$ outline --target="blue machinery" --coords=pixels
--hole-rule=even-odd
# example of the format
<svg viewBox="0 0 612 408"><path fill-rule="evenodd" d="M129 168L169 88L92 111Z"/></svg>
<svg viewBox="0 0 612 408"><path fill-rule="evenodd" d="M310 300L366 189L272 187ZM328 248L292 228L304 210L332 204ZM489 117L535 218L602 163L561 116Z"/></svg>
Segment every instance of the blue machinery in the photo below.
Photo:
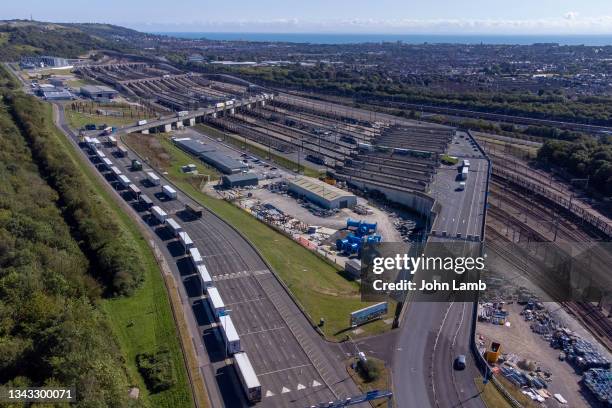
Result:
<svg viewBox="0 0 612 408"><path fill-rule="evenodd" d="M353 220L349 218L347 221L347 229L354 229L353 233L349 234L346 238L336 240L336 246L337 250L349 255L360 253L362 245L381 242L382 237L379 235L369 235L376 232L377 223L369 223L362 221Z"/></svg>
<svg viewBox="0 0 612 408"><path fill-rule="evenodd" d="M393 395L391 391L385 390L374 390L361 395L348 398L344 400L339 400L326 403L320 403L320 404L311 406L310 408L336 408L345 407L384 398L388 400L386 405L390 408L393 406L392 399Z"/></svg>

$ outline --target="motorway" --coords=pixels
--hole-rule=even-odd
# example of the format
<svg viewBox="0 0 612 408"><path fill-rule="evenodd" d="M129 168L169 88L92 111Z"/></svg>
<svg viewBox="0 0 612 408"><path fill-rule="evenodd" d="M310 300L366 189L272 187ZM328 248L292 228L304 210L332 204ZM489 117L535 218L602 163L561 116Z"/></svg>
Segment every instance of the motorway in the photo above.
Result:
<svg viewBox="0 0 612 408"><path fill-rule="evenodd" d="M257 406L274 407L302 407L359 394L357 388L347 373L342 362L338 361L258 254L238 232L212 213L205 211L203 217L195 220L186 218L183 210L185 203L196 204L179 191L177 200L167 200L160 192L160 187L151 186L145 182L145 171L133 171L129 169L131 159L136 155L130 151L130 158L115 157L112 147L106 146L99 149L135 184L188 232L202 255L207 268L220 292L240 336L243 350L247 352L262 385L263 401ZM198 356L198 360L213 407L235 407L248 406L226 354L220 332L209 308L202 306L205 302L199 280L180 244L163 225L157 225L126 191L116 191L132 206L133 214L155 232L157 245L167 260L176 281L184 283L179 288L185 314ZM76 146L78 142L76 135L67 125L62 110L58 108L56 118L58 125ZM90 155L86 147L79 149L95 167L98 159ZM105 172L104 177L115 189L119 188L110 174ZM160 175L163 184L171 184Z"/></svg>

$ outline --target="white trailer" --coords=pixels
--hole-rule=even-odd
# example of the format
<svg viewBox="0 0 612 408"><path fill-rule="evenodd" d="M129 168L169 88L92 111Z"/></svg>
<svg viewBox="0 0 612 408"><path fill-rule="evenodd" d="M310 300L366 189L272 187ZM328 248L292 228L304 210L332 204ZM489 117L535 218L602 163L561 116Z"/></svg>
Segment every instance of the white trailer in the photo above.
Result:
<svg viewBox="0 0 612 408"><path fill-rule="evenodd" d="M141 190L134 184L133 183L128 185L128 187L132 195L137 199L139 198L141 194Z"/></svg>
<svg viewBox="0 0 612 408"><path fill-rule="evenodd" d="M158 186L156 185L160 185L160 179L155 173L151 172L148 172L146 173L148 181L153 185Z"/></svg>
<svg viewBox="0 0 612 408"><path fill-rule="evenodd" d="M465 159L464 159L462 163L462 166L465 167L469 167L470 165L470 164L469 160Z"/></svg>
<svg viewBox="0 0 612 408"><path fill-rule="evenodd" d="M122 174L123 175L119 175L118 180L119 178L119 182L124 188L128 188L131 183L131 182L128 177Z"/></svg>
<svg viewBox="0 0 612 408"><path fill-rule="evenodd" d="M234 354L241 351L240 338L230 316L228 315L223 315L219 317L219 324L225 344L225 349L228 354Z"/></svg>
<svg viewBox="0 0 612 408"><path fill-rule="evenodd" d="M252 403L261 401L262 395L261 385L253 368L246 352L242 352L234 354L234 366L248 400Z"/></svg>
<svg viewBox="0 0 612 408"><path fill-rule="evenodd" d="M195 269L199 265L203 263L203 260L198 249L195 247L191 247L193 248L189 248L188 252L194 267Z"/></svg>
<svg viewBox="0 0 612 408"><path fill-rule="evenodd" d="M220 103L216 103L215 107L218 108L223 108L225 107L225 103L221 102Z"/></svg>
<svg viewBox="0 0 612 408"><path fill-rule="evenodd" d="M138 126L146 125L147 124L147 120L140 120L137 122Z"/></svg>
<svg viewBox="0 0 612 408"><path fill-rule="evenodd" d="M102 151L98 149L94 149L95 155L101 159L106 158L106 155Z"/></svg>
<svg viewBox="0 0 612 408"><path fill-rule="evenodd" d="M170 199L176 199L177 197L177 193L175 189L168 185L164 185L163 187L162 185L162 192Z"/></svg>
<svg viewBox="0 0 612 408"><path fill-rule="evenodd" d="M115 137L113 136L109 136L108 139L109 144L113 146L117 146L117 141Z"/></svg>
<svg viewBox="0 0 612 408"><path fill-rule="evenodd" d="M139 198L140 201L144 206L147 209L151 208L154 204L152 200L147 196L145 194L141 194Z"/></svg>
<svg viewBox="0 0 612 408"><path fill-rule="evenodd" d="M128 155L128 151L125 147L119 146L117 149L117 154L121 157L127 157Z"/></svg>
<svg viewBox="0 0 612 408"><path fill-rule="evenodd" d="M167 218L165 222L168 227L172 230L174 236L178 238L179 233L183 231L182 227L173 219L171 218Z"/></svg>
<svg viewBox="0 0 612 408"><path fill-rule="evenodd" d="M184 117L188 115L189 113L189 111L179 111L177 114L178 117Z"/></svg>
<svg viewBox="0 0 612 408"><path fill-rule="evenodd" d="M156 219L161 223L164 223L167 217L167 213L162 210L159 206L155 206L151 207L151 212Z"/></svg>
<svg viewBox="0 0 612 408"><path fill-rule="evenodd" d="M95 137L94 137L90 139L90 144L92 148L96 148L101 145L101 143L99 139Z"/></svg>
<svg viewBox="0 0 612 408"><path fill-rule="evenodd" d="M205 265L203 263L197 266L198 273L203 291L205 291L208 287L213 286L213 282L211 277Z"/></svg>
<svg viewBox="0 0 612 408"><path fill-rule="evenodd" d="M111 168L111 172L115 175L114 176L118 178L122 174L121 170L116 167L117 166L112 166Z"/></svg>
<svg viewBox="0 0 612 408"><path fill-rule="evenodd" d="M182 231L183 232L179 232L178 236L181 243L185 249L185 251L187 251L194 246L194 244L192 240L188 234L186 232Z"/></svg>
<svg viewBox="0 0 612 408"><path fill-rule="evenodd" d="M208 303L213 311L214 316L218 319L222 315L225 313L225 306L217 288L213 286L207 288Z"/></svg>
<svg viewBox="0 0 612 408"><path fill-rule="evenodd" d="M461 176L461 180L467 180L469 172L469 167L462 167Z"/></svg>

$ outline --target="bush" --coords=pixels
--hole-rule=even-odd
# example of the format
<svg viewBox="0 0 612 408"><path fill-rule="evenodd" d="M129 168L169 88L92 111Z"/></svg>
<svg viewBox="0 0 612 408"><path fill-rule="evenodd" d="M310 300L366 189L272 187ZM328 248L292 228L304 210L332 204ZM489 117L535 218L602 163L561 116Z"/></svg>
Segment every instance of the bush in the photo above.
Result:
<svg viewBox="0 0 612 408"><path fill-rule="evenodd" d="M171 358L168 349L161 349L153 354L149 353L145 353L137 355L137 362L138 368L141 373L150 392L155 393L168 389L174 385L176 381Z"/></svg>
<svg viewBox="0 0 612 408"><path fill-rule="evenodd" d="M375 381L379 378L380 374L380 370L374 362L373 360L369 359L364 362L361 359L358 364L358 371L362 378L367 382L371 382Z"/></svg>

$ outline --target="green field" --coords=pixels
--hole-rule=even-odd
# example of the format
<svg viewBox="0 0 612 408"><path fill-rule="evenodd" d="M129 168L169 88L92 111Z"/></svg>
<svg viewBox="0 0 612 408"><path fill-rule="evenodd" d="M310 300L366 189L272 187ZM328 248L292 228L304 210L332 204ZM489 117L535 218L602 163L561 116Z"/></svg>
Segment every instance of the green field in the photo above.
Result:
<svg viewBox="0 0 612 408"><path fill-rule="evenodd" d="M72 129L78 129L82 128L87 124L92 124L101 125L105 124L109 126L119 127L129 125L135 125L138 120L143 119L147 119L152 116L141 111L139 113L128 106L121 105L90 103L85 104L87 112L71 110L71 101L65 104L65 112L66 120ZM120 117L100 115L96 114L96 109L103 109L123 112L125 116L118 116ZM132 111L132 116L129 115Z"/></svg>
<svg viewBox="0 0 612 408"><path fill-rule="evenodd" d="M192 407L193 403L183 358L165 287L153 254L134 221L122 211L89 166L60 131L55 131L57 142L62 145L71 158L81 169L98 195L109 203L118 219L138 243L142 265L145 272L145 279L143 285L130 297L101 300L101 307L106 313L121 347L122 352L125 357L129 377L140 389L141 398L151 407ZM153 352L165 346L170 352L177 384L168 390L149 395L136 366L135 358L138 353ZM52 122L51 105L48 105L48 120Z"/></svg>
<svg viewBox="0 0 612 408"><path fill-rule="evenodd" d="M349 313L369 305L360 301L359 287L357 283L344 278L335 266L281 233L277 232L239 208L226 201L209 196L198 189L199 182L194 182L192 177L179 172L180 166L198 161L171 144L168 137L163 135L161 141L170 160L157 169L161 172L167 171L169 177L176 185L237 229L249 239L288 287L307 312L313 321L318 323L320 318L324 318L326 323L322 329L328 339L341 340L349 333ZM363 335L378 333L391 327L380 320L362 326ZM138 146L131 135L127 138L129 146L144 156L151 155ZM393 316L394 306L387 317Z"/></svg>
<svg viewBox="0 0 612 408"><path fill-rule="evenodd" d="M260 157L264 158L271 157L268 160L290 170L294 170L298 169L298 164L295 162L276 153L271 153L266 149L255 145L253 142L249 141L245 144L244 138L240 138L240 136L222 131L203 124L199 124L195 127L203 133L216 138L222 138L227 142L247 152L250 152ZM300 162L299 171L305 175L312 177L319 177L322 173L305 165Z"/></svg>

